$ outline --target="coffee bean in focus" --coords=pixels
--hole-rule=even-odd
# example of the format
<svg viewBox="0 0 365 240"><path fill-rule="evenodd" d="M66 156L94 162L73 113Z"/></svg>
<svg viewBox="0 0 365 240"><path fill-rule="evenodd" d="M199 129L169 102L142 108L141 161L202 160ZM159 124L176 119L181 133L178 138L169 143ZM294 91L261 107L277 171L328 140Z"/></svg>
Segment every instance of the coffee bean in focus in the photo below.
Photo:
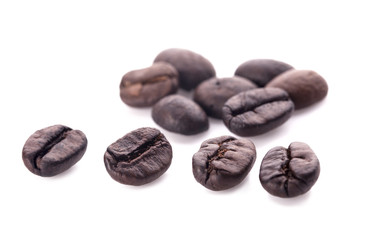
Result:
<svg viewBox="0 0 365 240"><path fill-rule="evenodd" d="M22 152L23 161L28 170L37 175L45 177L54 176L65 171L70 168L80 160L86 151L87 145L87 139L83 132L79 130L74 130L66 126L60 125L55 125L37 131L29 137L24 146Z"/></svg>
<svg viewBox="0 0 365 240"><path fill-rule="evenodd" d="M240 136L252 136L265 133L281 125L289 119L294 109L294 105L285 91L278 88L257 88L240 93L230 98L224 105L222 109L223 122L230 131Z"/></svg>
<svg viewBox="0 0 365 240"><path fill-rule="evenodd" d="M157 129L145 127L134 130L119 139L108 147L104 155L104 161L106 169L110 176L119 183L138 186L149 183L159 178L162 174L166 172L170 165L172 160L172 149L170 144L163 134Z"/></svg>
<svg viewBox="0 0 365 240"><path fill-rule="evenodd" d="M272 148L263 158L260 169L259 177L261 184L266 191L275 196L285 198L295 197L303 194L309 191L317 181L320 173L320 164L318 159L314 152L307 144L300 142L294 142L289 145L289 148L279 147Z"/></svg>
<svg viewBox="0 0 365 240"><path fill-rule="evenodd" d="M196 180L206 188L216 191L229 189L241 183L248 174L253 166L256 158L256 149L253 143L247 139L239 139L229 136L220 137L209 139L203 142L198 152L193 155L193 173Z"/></svg>

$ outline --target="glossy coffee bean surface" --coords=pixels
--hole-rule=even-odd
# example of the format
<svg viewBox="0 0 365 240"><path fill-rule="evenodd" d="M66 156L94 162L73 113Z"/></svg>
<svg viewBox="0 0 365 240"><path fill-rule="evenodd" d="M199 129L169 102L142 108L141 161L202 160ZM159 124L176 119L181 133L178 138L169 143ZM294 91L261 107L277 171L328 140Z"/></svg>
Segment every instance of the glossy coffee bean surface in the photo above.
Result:
<svg viewBox="0 0 365 240"><path fill-rule="evenodd" d="M170 144L163 134L158 130L154 128L150 128L146 127L137 129L127 134L110 145L107 149L104 155L104 163L107 171L112 178L118 182L124 184L137 186L149 183L159 178L162 174L166 172L170 165L172 160L172 148Z"/></svg>
<svg viewBox="0 0 365 240"><path fill-rule="evenodd" d="M294 105L285 91L278 88L257 88L259 89L254 89L240 93L230 98L224 105L222 109L223 122L230 131L240 136L252 136L265 133L281 125L289 119L294 109Z"/></svg>
<svg viewBox="0 0 365 240"><path fill-rule="evenodd" d="M249 139L239 139L229 136L223 136L215 138L209 139L203 142L198 152L193 155L193 173L196 180L198 182L208 189L216 191L229 189L241 183L251 170L256 158L256 150L254 145Z"/></svg>
<svg viewBox="0 0 365 240"><path fill-rule="evenodd" d="M54 176L67 170L79 161L85 153L87 146L87 139L84 133L79 130L75 130L63 125L54 125L37 131L29 137L24 146L22 152L23 161L28 170L37 175L45 177Z"/></svg>
<svg viewBox="0 0 365 240"><path fill-rule="evenodd" d="M307 144L300 142L294 142L289 145L289 148L279 147L272 148L264 157L261 164L259 176L261 184L266 191L275 196L285 198L295 197L303 194L309 191L317 181L320 173L320 166L318 158L313 151Z"/></svg>

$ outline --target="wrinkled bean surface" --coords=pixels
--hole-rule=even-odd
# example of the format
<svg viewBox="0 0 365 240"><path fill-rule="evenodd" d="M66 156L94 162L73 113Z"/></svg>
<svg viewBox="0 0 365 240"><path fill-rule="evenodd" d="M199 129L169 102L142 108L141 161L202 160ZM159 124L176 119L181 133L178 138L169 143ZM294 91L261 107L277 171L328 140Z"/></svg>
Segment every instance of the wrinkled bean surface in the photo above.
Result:
<svg viewBox="0 0 365 240"><path fill-rule="evenodd" d="M172 149L170 144L165 137L159 130L152 128L139 128L127 134L123 137L119 139L108 147L104 155L104 161L106 169L110 176L115 180L123 184L139 186L154 181L164 173L170 166L172 158Z"/></svg>
<svg viewBox="0 0 365 240"><path fill-rule="evenodd" d="M269 131L281 125L289 119L294 109L294 105L285 91L277 88L259 88L240 93L230 98L223 106L222 111L223 120L228 129L234 133L241 136L251 136L261 134Z"/></svg>
<svg viewBox="0 0 365 240"><path fill-rule="evenodd" d="M266 191L275 196L284 198L295 197L309 191L318 179L320 172L320 166L318 158L312 150L307 144L299 142L292 142L287 149L283 147L276 147L270 150L265 156L261 164L259 176L262 185Z"/></svg>
<svg viewBox="0 0 365 240"><path fill-rule="evenodd" d="M34 174L45 177L54 176L67 170L79 161L85 153L87 146L87 139L83 132L79 130L73 130L67 126L59 125L55 125L37 131L29 137L24 146L22 152L23 161L26 167Z"/></svg>
<svg viewBox="0 0 365 240"><path fill-rule="evenodd" d="M256 159L256 150L254 145L249 139L238 139L228 136L219 137L210 139L203 142L198 152L193 155L193 173L196 180L208 189L217 191L231 188L239 184L249 173Z"/></svg>

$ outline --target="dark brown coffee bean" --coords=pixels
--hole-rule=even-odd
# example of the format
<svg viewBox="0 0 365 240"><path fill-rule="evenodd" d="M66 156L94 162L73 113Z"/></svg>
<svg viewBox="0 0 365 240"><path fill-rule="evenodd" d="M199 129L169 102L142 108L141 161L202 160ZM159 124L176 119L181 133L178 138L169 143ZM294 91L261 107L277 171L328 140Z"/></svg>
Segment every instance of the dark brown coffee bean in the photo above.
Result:
<svg viewBox="0 0 365 240"><path fill-rule="evenodd" d="M120 85L120 96L123 101L127 104L134 107L146 107L151 106L163 97L177 92L178 88L178 74L176 70L172 65L162 62L158 62L147 68L131 71L125 74L122 79Z"/></svg>
<svg viewBox="0 0 365 240"><path fill-rule="evenodd" d="M22 152L23 161L26 167L34 174L45 177L54 176L65 171L70 168L80 160L86 151L87 145L87 139L83 132L79 130L72 130L71 128L61 125L55 125L37 131L29 137L24 146Z"/></svg>
<svg viewBox="0 0 365 240"><path fill-rule="evenodd" d="M202 108L197 104L191 100L185 97L178 95L171 95L162 99L153 106L152 113L152 117L155 122L163 128L169 131L178 133L186 135L191 135L199 133L206 131L209 127L208 117Z"/></svg>
<svg viewBox="0 0 365 240"><path fill-rule="evenodd" d="M152 182L165 173L171 164L172 156L172 149L170 144L165 137L159 130L152 128L139 128L127 134L109 146L106 151L104 157L104 162L108 173L113 179L123 184L133 185L137 186Z"/></svg>
<svg viewBox="0 0 365 240"><path fill-rule="evenodd" d="M193 173L196 180L208 189L217 191L231 188L241 183L248 174L253 166L256 158L256 150L254 145L249 139L238 139L228 136L219 137L210 139L203 142L198 152L193 155Z"/></svg>
<svg viewBox="0 0 365 240"><path fill-rule="evenodd" d="M285 91L278 88L259 88L240 93L230 98L223 106L222 111L223 121L230 131L241 136L249 136L258 135L269 131L281 125L289 119L294 109L294 105Z"/></svg>
<svg viewBox="0 0 365 240"><path fill-rule="evenodd" d="M290 70L278 76L271 81L266 87L276 87L281 88L288 92L290 97L294 103L296 109L299 109L307 107L323 99L327 94L328 90L328 86L325 80L317 73L313 71L309 70Z"/></svg>
<svg viewBox="0 0 365 240"><path fill-rule="evenodd" d="M203 82L195 89L194 94L194 101L198 103L205 111L208 115L212 117L222 119L222 108L225 102L231 97L243 91L245 91L258 87L248 80L237 76L234 77L226 78L212 78L208 80Z"/></svg>
<svg viewBox="0 0 365 240"><path fill-rule="evenodd" d="M155 59L154 62L167 62L174 66L177 70L179 75L179 81L180 87L186 90L194 89L197 85L203 81L215 76L215 70L213 66L207 59L200 55L194 52L184 49L173 48L162 51Z"/></svg>
<svg viewBox="0 0 365 240"><path fill-rule="evenodd" d="M299 142L294 142L290 144L288 149L281 147L276 147L270 150L265 156L261 164L259 178L264 189L273 195L284 198L295 197L309 191L318 179L320 172L320 166L319 161L315 154L307 144Z"/></svg>
<svg viewBox="0 0 365 240"><path fill-rule="evenodd" d="M253 59L255 60L250 60L240 65L235 71L235 75L243 77L248 79L255 83L258 87L263 87L270 81L275 77L284 72L293 68L293 67L288 64L276 60L268 59Z"/></svg>

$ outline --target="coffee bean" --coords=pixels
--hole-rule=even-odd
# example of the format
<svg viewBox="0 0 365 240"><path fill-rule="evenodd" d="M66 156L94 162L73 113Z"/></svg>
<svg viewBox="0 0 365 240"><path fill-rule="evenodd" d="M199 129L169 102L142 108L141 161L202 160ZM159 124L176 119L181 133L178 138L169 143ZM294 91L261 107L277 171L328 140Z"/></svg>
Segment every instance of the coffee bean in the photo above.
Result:
<svg viewBox="0 0 365 240"><path fill-rule="evenodd" d="M235 72L235 75L240 76L246 78L250 80L260 87L264 87L267 83L280 74L293 68L292 66L283 62L275 60L269 59L256 59L245 62L238 67Z"/></svg>
<svg viewBox="0 0 365 240"><path fill-rule="evenodd" d="M185 97L178 95L171 95L162 99L153 106L152 113L152 117L155 122L163 128L169 131L178 133L186 135L191 135L199 133L206 131L209 127L208 117L202 108L197 104L191 100Z"/></svg>
<svg viewBox="0 0 365 240"><path fill-rule="evenodd" d="M123 184L139 186L154 181L167 171L171 163L172 157L172 149L170 144L163 134L159 130L152 128L139 128L127 134L109 146L106 151L104 157L104 161L106 169L110 176L115 180Z"/></svg>
<svg viewBox="0 0 365 240"><path fill-rule="evenodd" d="M259 88L246 91L238 94L230 98L224 105L222 109L222 114L224 123L232 133L242 136L252 136L261 134L269 131L281 125L289 119L294 109L294 105L285 91L277 88Z"/></svg>
<svg viewBox="0 0 365 240"><path fill-rule="evenodd" d="M125 74L122 79L120 85L120 96L123 102L131 106L136 107L146 107L151 106L163 97L173 93L176 93L178 89L178 74L176 70L172 65L162 62L158 62L147 68L131 71Z"/></svg>
<svg viewBox="0 0 365 240"><path fill-rule="evenodd" d="M249 139L238 139L228 136L219 137L210 139L203 142L198 152L194 154L192 163L194 176L197 181L208 189L217 191L231 188L241 183L248 174L253 166L256 158L256 150L254 145Z"/></svg>
<svg viewBox="0 0 365 240"><path fill-rule="evenodd" d="M154 61L155 62L167 62L174 66L177 70L179 75L179 81L180 87L188 91L195 88L201 82L215 76L215 71L213 66L207 59L200 55L196 53L189 50L183 49L173 48L165 50L158 54Z"/></svg>
<svg viewBox="0 0 365 240"><path fill-rule="evenodd" d="M299 142L294 142L289 145L289 148L279 147L272 148L265 156L261 164L259 176L263 188L271 194L283 198L295 197L309 191L318 179L320 172L320 166L319 161L315 154L307 144Z"/></svg>
<svg viewBox="0 0 365 240"><path fill-rule="evenodd" d="M281 88L288 92L290 97L294 103L296 109L299 109L307 107L323 99L327 94L328 90L328 86L324 78L317 73L313 71L309 70L290 70L278 76L271 81L266 87L276 87Z"/></svg>
<svg viewBox="0 0 365 240"><path fill-rule="evenodd" d="M61 125L55 125L37 131L29 137L24 146L22 152L23 161L26 167L34 174L45 177L54 176L65 171L70 168L80 160L86 151L87 145L87 139L83 132L79 130L72 130L71 128Z"/></svg>
<svg viewBox="0 0 365 240"><path fill-rule="evenodd" d="M231 97L243 91L246 91L258 87L248 80L237 76L233 77L227 78L212 78L208 80L203 82L195 89L194 94L194 101L198 103L205 111L209 116L220 119L222 118L222 108L225 102Z"/></svg>

